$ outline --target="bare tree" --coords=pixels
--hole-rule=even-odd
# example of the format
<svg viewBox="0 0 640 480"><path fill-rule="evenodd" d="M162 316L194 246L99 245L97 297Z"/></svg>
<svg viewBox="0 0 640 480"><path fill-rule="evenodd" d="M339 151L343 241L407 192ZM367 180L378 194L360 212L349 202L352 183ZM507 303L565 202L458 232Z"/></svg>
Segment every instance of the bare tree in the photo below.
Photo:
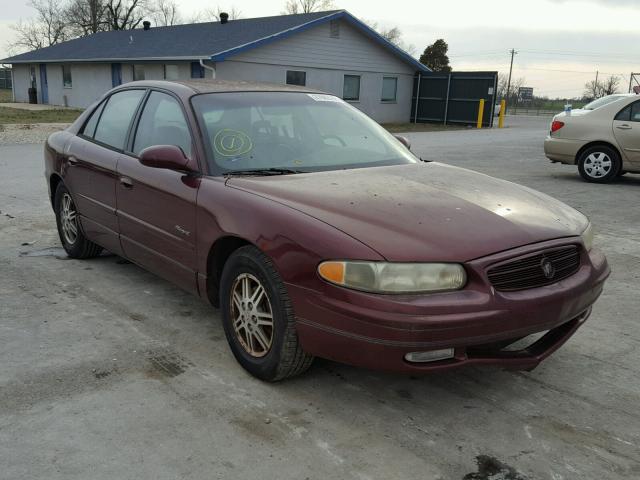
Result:
<svg viewBox="0 0 640 480"><path fill-rule="evenodd" d="M619 92L620 77L613 75L607 79L602 81L593 80L586 83L585 86L584 96L588 99L596 99L607 95L611 95Z"/></svg>
<svg viewBox="0 0 640 480"><path fill-rule="evenodd" d="M13 50L32 50L50 46L64 41L68 39L70 35L70 30L66 20L64 6L55 0L30 0L29 5L36 10L36 18L26 21L20 21L11 27L16 33L16 40L8 45Z"/></svg>
<svg viewBox="0 0 640 480"><path fill-rule="evenodd" d="M602 83L595 80L591 80L585 84L585 88L584 95L587 99L592 100L603 96L602 91Z"/></svg>
<svg viewBox="0 0 640 480"><path fill-rule="evenodd" d="M189 19L189 23L195 23L216 21L220 21L220 13L227 13L229 16L229 20L234 20L242 18L242 12L234 6L230 9L225 9L222 7L218 6L216 7L210 8L202 10L194 15Z"/></svg>
<svg viewBox="0 0 640 480"><path fill-rule="evenodd" d="M309 13L319 11L335 9L335 4L333 0L287 0L285 6L285 11L282 13L289 14Z"/></svg>
<svg viewBox="0 0 640 480"><path fill-rule="evenodd" d="M177 3L173 0L155 0L157 1L148 8L155 25L162 26L168 26L180 24L183 21Z"/></svg>
<svg viewBox="0 0 640 480"><path fill-rule="evenodd" d="M508 73L499 73L498 78L497 94L496 98L500 99L505 98L509 104L514 104L517 100L519 88L525 86L526 82L525 78L523 77L516 78L512 77L510 86L508 94L509 94L509 98L507 98Z"/></svg>
<svg viewBox="0 0 640 480"><path fill-rule="evenodd" d="M73 36L84 36L108 29L109 25L107 17L106 0L72 0L66 9L67 19L73 32Z"/></svg>
<svg viewBox="0 0 640 480"><path fill-rule="evenodd" d="M107 17L109 25L109 30L127 30L136 28L143 20L147 10L148 4L147 0L106 0L106 5Z"/></svg>
<svg viewBox="0 0 640 480"><path fill-rule="evenodd" d="M397 26L391 27L380 26L377 22L374 22L365 20L365 23L384 38L413 56L416 52L416 48L415 45L405 43L402 32Z"/></svg>
<svg viewBox="0 0 640 480"><path fill-rule="evenodd" d="M620 81L620 77L612 75L607 79L603 82L603 95L611 95L619 92L618 91Z"/></svg>

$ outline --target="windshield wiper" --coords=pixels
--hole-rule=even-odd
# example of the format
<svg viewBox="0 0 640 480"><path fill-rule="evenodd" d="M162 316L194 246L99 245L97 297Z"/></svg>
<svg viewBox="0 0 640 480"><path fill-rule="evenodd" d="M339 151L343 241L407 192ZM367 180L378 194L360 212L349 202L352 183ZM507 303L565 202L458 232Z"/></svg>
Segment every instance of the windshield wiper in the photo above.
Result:
<svg viewBox="0 0 640 480"><path fill-rule="evenodd" d="M308 173L304 171L286 168L279 168L271 167L273 168L254 169L238 170L225 172L224 176L257 176L278 175L282 175L304 173Z"/></svg>

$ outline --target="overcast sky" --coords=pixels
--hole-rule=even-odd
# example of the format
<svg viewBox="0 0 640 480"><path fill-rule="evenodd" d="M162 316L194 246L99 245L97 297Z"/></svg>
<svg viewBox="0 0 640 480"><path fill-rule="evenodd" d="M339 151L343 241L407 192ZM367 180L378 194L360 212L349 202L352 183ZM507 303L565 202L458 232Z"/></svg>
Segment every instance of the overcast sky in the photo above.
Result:
<svg viewBox="0 0 640 480"><path fill-rule="evenodd" d="M621 89L627 90L630 71L640 71L640 0L483 0L421 1L397 0L386 2L370 0L336 0L336 6L347 10L358 17L387 26L398 26L403 32L405 42L416 46L417 55L437 38L444 38L449 44L449 54L453 68L457 70L488 70L509 71L509 49L513 47L518 51L514 63L514 77L525 77L527 86L534 87L536 93L562 97L582 94L584 82L594 79L598 69L601 77L613 74L621 76ZM21 18L26 19L33 15L25 0L0 0L0 59L7 54L6 44L13 38L9 26ZM279 14L283 10L284 0L239 0L233 3L218 3L221 7L229 9L233 6L240 9L244 18ZM215 1L179 0L182 12L188 16L204 8L216 5Z"/></svg>

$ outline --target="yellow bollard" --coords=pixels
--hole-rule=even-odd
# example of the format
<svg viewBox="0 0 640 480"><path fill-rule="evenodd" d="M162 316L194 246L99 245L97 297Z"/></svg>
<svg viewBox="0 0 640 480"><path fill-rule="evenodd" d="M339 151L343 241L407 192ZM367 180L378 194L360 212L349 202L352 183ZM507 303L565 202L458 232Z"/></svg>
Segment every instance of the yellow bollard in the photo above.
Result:
<svg viewBox="0 0 640 480"><path fill-rule="evenodd" d="M499 119L498 128L503 128L504 126L504 119L506 107L506 100L502 98L500 105Z"/></svg>
<svg viewBox="0 0 640 480"><path fill-rule="evenodd" d="M480 98L479 103L479 108L477 122L477 128L480 129L482 128L483 115L484 111L484 106L485 100Z"/></svg>

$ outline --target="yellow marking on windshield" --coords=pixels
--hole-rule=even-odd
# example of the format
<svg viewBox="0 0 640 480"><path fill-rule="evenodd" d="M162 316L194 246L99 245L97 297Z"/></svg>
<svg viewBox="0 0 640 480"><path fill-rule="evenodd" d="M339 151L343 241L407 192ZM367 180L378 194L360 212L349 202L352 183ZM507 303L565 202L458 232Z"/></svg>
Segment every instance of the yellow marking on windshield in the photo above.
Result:
<svg viewBox="0 0 640 480"><path fill-rule="evenodd" d="M251 138L245 133L239 130L223 129L216 133L213 140L214 151L218 154L227 157L235 157L243 155L249 152L253 149L253 144Z"/></svg>

